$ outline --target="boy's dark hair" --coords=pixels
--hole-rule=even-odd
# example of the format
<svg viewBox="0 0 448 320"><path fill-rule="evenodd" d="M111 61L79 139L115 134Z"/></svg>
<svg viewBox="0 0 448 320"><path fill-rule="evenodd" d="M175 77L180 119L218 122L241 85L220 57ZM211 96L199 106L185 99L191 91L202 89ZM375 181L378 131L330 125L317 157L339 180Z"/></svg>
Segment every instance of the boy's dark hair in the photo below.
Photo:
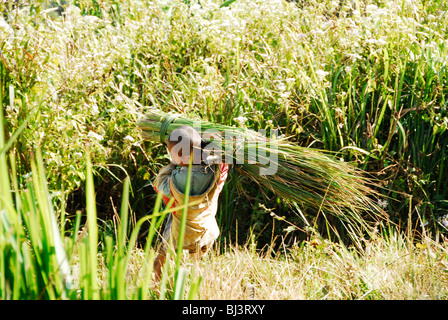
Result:
<svg viewBox="0 0 448 320"><path fill-rule="evenodd" d="M195 150L200 152L204 144L204 142L199 134L195 129L190 126L186 125L182 125L171 132L166 143L170 150L179 143L183 144L177 149L178 153L178 156L182 157L185 151L187 151L188 155L192 155Z"/></svg>

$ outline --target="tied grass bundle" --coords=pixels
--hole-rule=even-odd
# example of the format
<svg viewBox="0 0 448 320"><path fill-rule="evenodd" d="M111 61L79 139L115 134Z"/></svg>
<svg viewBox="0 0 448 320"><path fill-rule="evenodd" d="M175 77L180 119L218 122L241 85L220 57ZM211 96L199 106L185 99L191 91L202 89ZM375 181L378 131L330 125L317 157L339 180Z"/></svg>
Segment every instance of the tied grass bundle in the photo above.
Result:
<svg viewBox="0 0 448 320"><path fill-rule="evenodd" d="M221 160L230 164L236 164L236 169L238 173L249 178L258 184L265 195L268 189L282 199L298 208L302 205L310 211L336 216L350 231L369 231L369 226L363 216L367 214L376 220L384 214L374 200L377 194L370 186L371 181L363 176L363 171L347 163L339 161L331 157L330 153L321 150L307 148L296 145L285 139L267 138L261 134L252 130L232 127L199 120L192 120L176 114L168 114L152 108L139 123L144 138L152 141L165 142L171 132L182 125L189 125L195 128L206 142L213 141L216 146L216 140L208 133L213 130L219 132L222 138L221 143L218 147L221 152ZM244 143L235 143L231 149L227 147L228 137ZM270 174L265 174L268 165L273 166L276 170Z"/></svg>

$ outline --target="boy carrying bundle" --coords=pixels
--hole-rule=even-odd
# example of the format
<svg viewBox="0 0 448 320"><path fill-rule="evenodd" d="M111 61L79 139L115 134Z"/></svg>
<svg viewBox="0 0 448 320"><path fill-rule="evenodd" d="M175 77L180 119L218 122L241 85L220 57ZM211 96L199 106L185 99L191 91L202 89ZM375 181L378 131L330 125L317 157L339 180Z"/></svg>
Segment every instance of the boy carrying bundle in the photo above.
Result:
<svg viewBox="0 0 448 320"><path fill-rule="evenodd" d="M157 193L161 193L165 205L173 196L174 200L173 207L184 205L184 197L190 160L192 161L189 202L195 205L188 205L183 249L188 250L195 263L202 258L218 237L219 231L215 216L217 211L218 199L228 174L228 164L208 164L203 148L204 144L198 132L190 126L185 125L173 130L167 141L167 145L171 158L171 163L163 168L161 170L154 181L153 186ZM163 243L155 260L154 265L155 278L159 281L162 267L165 261L168 243L171 236L174 246L178 243L179 232L181 224L182 209L169 214L163 237Z"/></svg>

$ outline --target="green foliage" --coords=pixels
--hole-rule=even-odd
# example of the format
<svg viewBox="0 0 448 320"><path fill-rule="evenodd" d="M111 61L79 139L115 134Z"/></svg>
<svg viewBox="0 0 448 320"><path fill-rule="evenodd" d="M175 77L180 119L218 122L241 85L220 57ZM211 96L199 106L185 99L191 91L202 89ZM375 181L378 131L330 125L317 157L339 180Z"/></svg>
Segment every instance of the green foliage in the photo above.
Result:
<svg viewBox="0 0 448 320"><path fill-rule="evenodd" d="M407 218L410 206L416 220L418 212L435 226L438 217L446 211L446 169L447 136L446 91L447 87L445 1L429 2L383 1L345 2L325 1L289 2L228 1L221 4L206 1L187 3L183 2L97 1L78 0L64 5L55 11L48 2L17 8L3 6L3 16L0 66L2 88L6 93L11 83L16 90L13 105L9 103L7 94L3 96L7 133L14 132L32 112L37 112L14 146L18 156L18 171L21 176L31 171L25 155L39 145L42 149L51 190L63 189L70 191L80 187L84 181L86 144L88 140L94 169L101 176L105 188L129 175L139 191L164 161L162 153L142 141L134 122L149 107L179 111L223 124L246 126L252 129L278 128L304 146L313 146L341 153L340 157L378 175L386 189L385 195L397 200L388 202L388 210L395 222ZM37 113L38 99L48 84L44 100Z"/></svg>
<svg viewBox="0 0 448 320"><path fill-rule="evenodd" d="M129 177L124 182L120 216L117 237L105 236L106 267L101 267L98 246L98 225L92 169L90 155L87 156L86 171L87 235L79 240L78 233L79 225L73 229L72 239L64 239L64 233L59 230L45 176L44 165L40 149L30 161L31 175L26 182L26 187L19 188L14 153L8 151L12 144L5 144L2 107L0 110L0 290L0 299L90 299L147 299L155 296L154 289L150 287L154 252L151 248L153 237L168 211L159 211L162 197L158 197L152 214L140 219L133 229L128 241L129 205ZM176 281L172 289L175 294L170 297L166 291L159 295L160 299L171 298L178 299L195 298L200 281L193 278L194 274L180 267L181 255L179 252L175 269ZM137 249L137 237L143 224L150 220L151 224L146 241L146 247L142 257L143 264L139 273L132 279L127 278L131 258ZM161 285L166 287L168 279L167 275ZM101 281L101 273L106 273L106 280ZM9 153L10 165L6 162ZM186 287L187 282L191 283L190 288ZM74 273L75 266L80 270ZM13 140L19 136L14 133ZM67 252L72 252L69 259Z"/></svg>
<svg viewBox="0 0 448 320"><path fill-rule="evenodd" d="M55 299L66 298L71 287L70 271L67 258L51 203L48 201L49 195L43 170L43 162L39 152L36 159L31 161L31 177L27 182L27 188L19 190L16 178L16 163L14 154L10 155L10 167L7 163L7 153L11 145L5 143L3 120L3 107L0 102L0 174L1 178L0 187L0 293L1 299ZM12 139L16 139L18 135L13 135Z"/></svg>
<svg viewBox="0 0 448 320"><path fill-rule="evenodd" d="M0 271L0 298L5 299L95 299L145 299L157 297L150 285L152 281L152 264L154 260L154 252L151 248L152 240L160 224L167 212L159 212L161 197L158 197L153 214L139 220L127 240L129 182L128 178L124 184L122 208L117 238L105 236L105 266L101 268L98 250L98 224L96 219L95 192L92 182L91 164L87 162L87 204L87 236L79 240L75 232L72 239L64 243L59 231L44 176L42 159L39 155L36 162L31 160L32 176L28 182L28 189L16 190L15 202L10 196L11 190L6 180L10 176L2 160L1 174L4 178L1 185L0 204ZM182 257L181 252L176 259L174 286L168 292L166 288L157 298L162 299L194 299L201 279L194 279L194 274L181 267L180 261ZM142 265L139 273L129 280L128 274L131 259L135 254L137 237L144 222L151 220L151 226L147 240L147 244L141 260ZM68 248L75 252L78 262L73 257L69 260L66 253ZM170 276L166 271L161 286L166 287ZM78 272L73 272L76 265ZM101 273L105 279L101 280Z"/></svg>
<svg viewBox="0 0 448 320"><path fill-rule="evenodd" d="M168 114L155 109L147 112L146 116L138 124L142 130L143 137L159 142L165 140L174 129L184 125L190 125L200 132L205 141L214 140L213 143L220 153L221 160L235 165L235 169L240 177L246 177L256 183L263 194L271 192L290 205L290 209L298 208L307 209L311 212L315 212L315 216L322 214L327 220L326 215L333 215L345 225L347 233L357 239L370 229L367 223L384 219L383 212L376 204L374 199L377 194L368 186L372 182L362 176L362 172L349 164L335 159L323 150L305 148L295 145L284 139L276 139L266 140L266 136L252 130L244 129L221 125L195 119L189 119L177 114ZM205 136L212 134L209 130L214 130L214 134L218 135L218 139ZM365 216L371 214L372 221L368 221Z"/></svg>
<svg viewBox="0 0 448 320"><path fill-rule="evenodd" d="M86 154L90 153L94 184L97 191L98 217L111 215L110 198L119 199L122 194L121 183L130 176L129 205L142 216L150 212L155 200L148 186L161 165L167 162L164 149L142 140L135 121L150 108L180 112L222 124L258 129L278 128L300 146L326 149L376 176L384 188L381 202L393 222L403 227L411 226L417 233L428 229L447 232L442 222L448 210L448 180L447 47L448 30L446 22L448 5L446 1L375 1L263 1L249 0L227 1L105 1L77 0L64 2L55 8L55 1L9 2L0 4L0 84L2 112L2 143L9 148L10 168L17 174L11 181L16 190L29 190L34 165L31 154L40 148L49 191L56 203L67 204L74 191L86 198L87 161ZM249 224L251 214L257 215L260 199L257 187L243 179L234 189L224 190L225 202L219 205L222 209L233 211L234 203L242 203L240 212L219 213L221 222L228 224L231 217ZM10 175L1 174L1 190L11 211L21 197L37 197L38 191L30 191L28 196L14 194L14 202L9 201ZM272 195L268 206L279 216L285 216L295 223L296 216ZM3 150L0 156L0 171L8 172L6 154ZM57 206L56 213L65 226L66 209ZM273 222L271 215L259 215L261 225ZM304 209L300 214L313 224L312 213ZM18 224L10 216L3 225ZM13 238L21 240L24 235L18 232ZM280 220L275 228L287 227ZM298 227L304 229L307 225L297 221ZM36 163L37 175L44 174ZM83 216L73 223L80 226ZM319 219L324 228L327 221ZM250 229L240 224L242 230Z"/></svg>

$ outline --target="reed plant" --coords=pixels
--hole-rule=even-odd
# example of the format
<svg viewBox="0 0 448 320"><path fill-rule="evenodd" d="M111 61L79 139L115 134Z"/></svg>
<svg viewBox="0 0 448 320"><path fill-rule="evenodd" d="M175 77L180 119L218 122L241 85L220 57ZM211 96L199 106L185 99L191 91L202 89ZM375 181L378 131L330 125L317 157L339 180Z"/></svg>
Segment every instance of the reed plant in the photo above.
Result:
<svg viewBox="0 0 448 320"><path fill-rule="evenodd" d="M2 5L0 70L3 88L7 91L10 84L17 87L15 107L4 114L9 133L19 128L38 102L39 94L48 84L48 92L40 112L15 143L20 178L31 170L25 155L38 145L42 146L44 160L48 165L50 189L72 191L80 188L85 178L84 141L89 140L94 167L103 177L104 186L121 181L127 172L144 186L166 159L156 146L142 141L136 124L138 115L151 108L182 113L216 123L260 129L267 128L279 129L301 146L318 148L337 153L338 157L378 176L385 187L381 201L396 224L406 220L411 207L413 223L417 225L418 215L437 229L446 209L446 144L447 140L446 89L447 85L446 52L446 19L447 5L445 1L349 1L265 2L244 0L227 2L225 6L211 1L191 2L175 1L167 5L162 1L147 3L131 0L119 2L81 0L56 6L54 2L40 1L32 4Z"/></svg>
<svg viewBox="0 0 448 320"><path fill-rule="evenodd" d="M7 152L18 135L14 135L6 144L4 133L3 118L3 106L0 102L0 214L1 219L0 228L1 247L0 252L0 298L5 299L54 299L67 298L72 288L72 282L70 268L64 246L49 197L42 160L38 152L36 158L31 161L31 176L27 183L27 189L19 190L17 180L16 161L14 153ZM4 95L0 89L0 98ZM10 164L8 165L8 153Z"/></svg>
<svg viewBox="0 0 448 320"><path fill-rule="evenodd" d="M129 208L129 177L124 182L120 215L116 237L104 236L104 251L100 250L94 181L90 156L87 156L86 187L86 235L79 237L79 214L70 238L66 238L59 225L54 210L55 205L48 189L41 151L37 150L31 156L31 174L24 187L18 185L15 154L9 150L14 140L20 134L15 134L5 143L3 120L3 108L0 103L0 280L0 298L17 300L22 299L84 299L88 300L109 299L147 299L151 298L166 299L195 298L201 278L196 279L194 274L181 265L183 257L181 249L177 254L175 267L165 271L165 276L160 285L166 289L157 294L152 280L152 264L154 260L153 239L166 214L186 207L161 210L161 196L157 198L152 214L139 219L128 238ZM145 248L141 255L139 271L132 278L128 277L130 261L138 250L137 239L141 228L146 221L150 222ZM174 284L169 283L171 275L175 279ZM100 263L104 255L105 263ZM186 288L187 281L191 286ZM169 270L176 273L172 275Z"/></svg>
<svg viewBox="0 0 448 320"><path fill-rule="evenodd" d="M185 124L193 126L201 133L204 141L214 146L218 150L209 150L218 154L217 162L235 165L238 174L249 178L259 185L262 193L272 192L277 196L296 205L304 206L318 214L338 216L346 225L353 237L362 237L362 232L369 231L368 222L363 216L370 214L376 223L384 217L382 210L377 206L375 197L377 193L367 185L373 182L363 176L361 171L347 163L336 160L322 150L304 148L294 144L285 139L278 139L274 136L269 139L258 132L251 130L238 128L197 120L188 119L177 114L167 114L155 109L145 113L139 123L144 138L163 143L175 128ZM274 166L273 170L266 170L267 165Z"/></svg>
<svg viewBox="0 0 448 320"><path fill-rule="evenodd" d="M289 138L289 144L305 147L299 152L321 159L322 168L337 164L325 158L344 160L376 177L381 185L377 202L401 231L409 229L421 236L446 234L448 198L447 25L448 4L445 0L287 1L280 0L192 1L93 1L89 0L57 1L0 1L0 86L2 110L0 161L1 269L2 298L53 298L67 291L65 277L55 263L64 259L53 255L54 237L52 211L61 227L61 238L72 272L75 288L65 293L69 298L120 297L174 297L171 278L176 272L167 265L164 290L154 296L149 279L151 263L145 264L141 286L133 263L144 254L151 260L154 253L150 245L143 250L121 247L132 227L161 226L161 211L152 211L157 200L149 186L159 168L169 162L161 143L143 141L137 124L138 116L154 109L242 129L278 129ZM331 206L332 197L303 185L297 196L288 194L299 185L279 190L285 185L273 186L268 179L259 176L254 179L229 179L222 193L218 218L225 228L237 229L240 239L247 235L245 230L272 230L292 241L311 237L306 220L313 227L318 216L324 228L357 217L340 215L340 206ZM89 174L89 221L121 221L110 202L120 203L126 189L121 187L129 177L128 219L156 214L151 218L130 222L117 233L107 234L99 227L83 225L87 217L77 211L87 208L86 180ZM311 203L292 210L283 199L292 196L307 197ZM88 243L98 242L96 270L98 285L94 284L95 272L88 274L95 251ZM238 169L245 177L258 175L243 163ZM403 274L403 285L394 289L409 287L405 277L418 273L409 267ZM321 170L301 161L306 174ZM111 278L128 279L135 275L132 283L121 284ZM274 186L287 197L279 197L270 191ZM76 281L82 268L83 290ZM269 201L264 200L260 190L267 189ZM443 279L444 273L437 268L436 280ZM289 174L291 168L287 166L279 174ZM329 296L349 297L346 292ZM41 243L32 243L39 237L46 239ZM363 287L360 280L352 289ZM315 154L313 148L327 150ZM331 218L324 210L333 210ZM303 297L320 297L317 293ZM342 186L328 183L331 188ZM290 270L290 265L278 270Z"/></svg>
<svg viewBox="0 0 448 320"><path fill-rule="evenodd" d="M231 300L241 299L270 300L446 300L448 296L447 283L448 249L445 242L435 241L429 238L417 241L406 232L400 233L390 229L390 233L381 234L365 242L364 248L360 250L316 236L312 237L293 246L284 244L285 251L276 251L270 243L262 252L251 249L250 240L243 246L227 243L224 248L211 251L204 262L202 285L198 298L202 300L216 299Z"/></svg>

